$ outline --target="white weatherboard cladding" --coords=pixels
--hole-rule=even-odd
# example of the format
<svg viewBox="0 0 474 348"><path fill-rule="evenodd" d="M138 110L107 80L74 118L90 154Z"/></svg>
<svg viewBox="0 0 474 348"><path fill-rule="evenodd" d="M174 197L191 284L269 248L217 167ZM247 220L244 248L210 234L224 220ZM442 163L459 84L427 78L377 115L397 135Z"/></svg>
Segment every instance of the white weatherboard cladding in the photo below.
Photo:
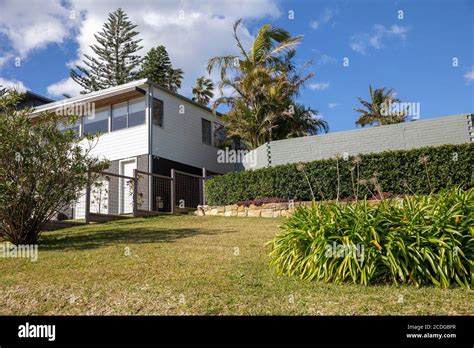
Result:
<svg viewBox="0 0 474 348"><path fill-rule="evenodd" d="M148 129L146 123L145 125L135 126L135 127L123 129L101 135L94 142L95 145L91 153L92 155L112 161L132 157L134 157L148 153ZM88 147L88 142L84 140L82 142L84 146Z"/></svg>
<svg viewBox="0 0 474 348"><path fill-rule="evenodd" d="M212 113L175 96L167 94L155 88L153 92L154 97L163 101L164 109L163 128L153 124L153 138L152 151L153 155L200 168L204 167L208 170L215 172L222 173L233 170L233 164L221 164L217 162L217 148L202 142L202 118L206 119L212 122L220 122L219 117L212 114ZM184 113L179 112L184 108Z"/></svg>

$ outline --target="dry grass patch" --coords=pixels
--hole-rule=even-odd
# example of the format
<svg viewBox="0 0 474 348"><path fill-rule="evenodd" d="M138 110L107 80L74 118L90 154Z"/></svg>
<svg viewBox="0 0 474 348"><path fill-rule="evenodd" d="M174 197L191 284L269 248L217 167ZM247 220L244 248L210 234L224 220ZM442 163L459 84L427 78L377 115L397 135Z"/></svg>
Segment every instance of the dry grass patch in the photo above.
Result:
<svg viewBox="0 0 474 348"><path fill-rule="evenodd" d="M21 259L0 259L0 314L87 315L101 314L170 315L180 314L193 315L250 315L286 314L291 315L379 315L408 314L441 315L472 314L474 310L472 291L457 288L445 290L432 287L417 289L412 287L339 285L304 282L293 278L277 277L268 266L268 249L265 245L278 231L279 219L176 216L165 216L155 218L126 220L105 224L71 228L67 230L46 233L42 236L38 262Z"/></svg>

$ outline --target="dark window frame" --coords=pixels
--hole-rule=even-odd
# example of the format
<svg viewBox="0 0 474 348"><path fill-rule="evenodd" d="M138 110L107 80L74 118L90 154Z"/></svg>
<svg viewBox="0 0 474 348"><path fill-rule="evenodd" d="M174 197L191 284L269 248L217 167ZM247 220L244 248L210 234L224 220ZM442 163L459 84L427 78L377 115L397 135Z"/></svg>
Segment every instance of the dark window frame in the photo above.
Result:
<svg viewBox="0 0 474 348"><path fill-rule="evenodd" d="M162 128L164 127L164 101L154 97L152 99L152 119L153 125L156 125ZM158 117L159 122L158 123L156 116L155 118L156 113L155 115L157 109L158 109L159 113L159 119ZM155 107L158 103L158 108Z"/></svg>
<svg viewBox="0 0 474 348"><path fill-rule="evenodd" d="M202 139L202 143L212 146L212 139L213 135L212 134L212 122L204 118L201 118L201 127ZM208 126L209 131L207 132L207 127L206 129L206 133L209 133L205 135L205 125ZM206 137L210 138L209 139L209 141L205 141L207 140Z"/></svg>

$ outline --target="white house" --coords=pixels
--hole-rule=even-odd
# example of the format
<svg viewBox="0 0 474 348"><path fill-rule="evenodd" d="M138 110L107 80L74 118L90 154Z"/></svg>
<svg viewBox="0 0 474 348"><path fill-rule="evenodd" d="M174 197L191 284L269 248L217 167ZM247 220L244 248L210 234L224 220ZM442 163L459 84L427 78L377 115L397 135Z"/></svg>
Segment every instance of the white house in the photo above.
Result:
<svg viewBox="0 0 474 348"><path fill-rule="evenodd" d="M100 156L110 161L109 172L132 177L134 169L166 176L170 176L171 169L202 176L203 168L210 174L222 174L233 170L233 164L218 163L216 147L222 136L222 124L218 113L214 113L208 108L178 94L170 92L147 79L140 80L36 107L31 117L35 118L44 113L61 113L65 115L83 115L74 128L81 134L90 134L101 133L91 154ZM122 207L117 213L127 213L126 209ZM79 218L81 214L76 212L75 217Z"/></svg>

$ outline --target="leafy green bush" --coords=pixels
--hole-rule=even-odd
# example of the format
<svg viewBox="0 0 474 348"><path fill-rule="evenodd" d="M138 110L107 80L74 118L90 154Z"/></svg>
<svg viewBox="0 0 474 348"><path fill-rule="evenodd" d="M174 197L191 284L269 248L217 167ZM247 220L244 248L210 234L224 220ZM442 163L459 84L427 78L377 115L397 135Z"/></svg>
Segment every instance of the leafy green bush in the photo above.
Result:
<svg viewBox="0 0 474 348"><path fill-rule="evenodd" d="M92 183L92 179L87 176L88 171L102 170L107 166L107 162L100 159L92 154L95 136L90 135L85 138L80 138L72 128L78 117L72 116L65 118L60 113L42 114L39 119L31 119L32 108L18 110L17 107L25 96L14 89L0 89L0 236L15 245L30 244L37 244L40 234L47 223L77 200L85 188ZM61 132L60 127L69 128Z"/></svg>
<svg viewBox="0 0 474 348"><path fill-rule="evenodd" d="M335 199L339 190L339 198L355 197L362 198L374 194L373 179L375 178L382 191L397 194L425 194L456 186L467 188L473 186L473 173L474 143L450 145L368 154L355 157L321 160L305 163L305 173L297 170L297 163L241 172L235 172L212 178L206 181L206 196L208 204L215 205L233 204L238 201L249 200L265 197L276 197L299 200L308 200L312 198L304 173L308 176L317 200L326 199Z"/></svg>
<svg viewBox="0 0 474 348"><path fill-rule="evenodd" d="M474 268L474 189L464 190L456 188L438 194L422 195L407 197L401 200L384 200L376 205L369 205L366 200L355 203L342 204L338 203L315 204L311 207L299 207L291 217L282 226L284 233L275 237L271 244L270 263L280 274L297 276L303 279L330 282L348 282L366 285L376 282L390 281L396 284L412 284L418 287L431 284L445 288L455 283L464 288L471 288Z"/></svg>

